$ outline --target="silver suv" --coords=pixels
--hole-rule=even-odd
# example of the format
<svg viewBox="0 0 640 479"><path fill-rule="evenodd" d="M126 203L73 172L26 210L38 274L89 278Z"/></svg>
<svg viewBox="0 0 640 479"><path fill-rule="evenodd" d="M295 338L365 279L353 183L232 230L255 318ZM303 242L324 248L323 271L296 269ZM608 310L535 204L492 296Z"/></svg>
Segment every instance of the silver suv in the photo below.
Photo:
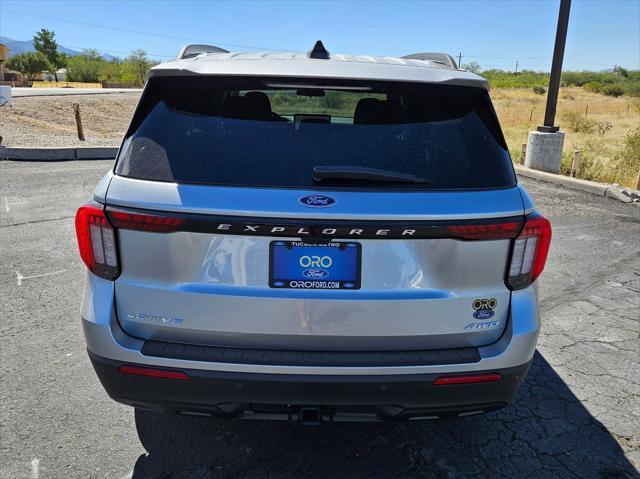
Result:
<svg viewBox="0 0 640 479"><path fill-rule="evenodd" d="M483 78L459 69L448 54L415 54L403 58L330 55L319 41L309 54L231 53L209 46L186 46L177 59L153 68L112 170L97 185L93 201L77 210L76 225L81 257L88 267L81 315L90 358L103 385L113 399L131 406L169 413L223 417L281 418L308 423L343 420L452 417L490 411L508 405L525 376L534 352L540 325L536 281L544 267L551 236L550 223L538 213L517 178Z"/></svg>

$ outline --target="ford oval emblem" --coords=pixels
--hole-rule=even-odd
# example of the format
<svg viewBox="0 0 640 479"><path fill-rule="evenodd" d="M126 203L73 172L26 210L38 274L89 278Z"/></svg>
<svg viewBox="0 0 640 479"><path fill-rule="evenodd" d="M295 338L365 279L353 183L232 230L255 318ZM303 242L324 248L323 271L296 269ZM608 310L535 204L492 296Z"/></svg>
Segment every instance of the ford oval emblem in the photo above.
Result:
<svg viewBox="0 0 640 479"><path fill-rule="evenodd" d="M336 204L336 200L330 197L321 195L309 195L298 198L299 203L306 207L319 208L323 208L330 207Z"/></svg>
<svg viewBox="0 0 640 479"><path fill-rule="evenodd" d="M479 320L483 320L488 319L494 316L494 311L492 310L478 310L473 313L474 318L475 318Z"/></svg>
<svg viewBox="0 0 640 479"><path fill-rule="evenodd" d="M306 278L312 279L325 278L329 276L329 272L323 269L307 269L302 272L302 275Z"/></svg>

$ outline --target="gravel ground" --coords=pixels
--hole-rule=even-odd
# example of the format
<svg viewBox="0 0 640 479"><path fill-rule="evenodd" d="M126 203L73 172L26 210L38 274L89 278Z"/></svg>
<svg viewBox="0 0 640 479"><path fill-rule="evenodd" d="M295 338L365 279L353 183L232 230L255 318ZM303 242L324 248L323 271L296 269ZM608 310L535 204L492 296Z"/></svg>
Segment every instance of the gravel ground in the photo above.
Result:
<svg viewBox="0 0 640 479"><path fill-rule="evenodd" d="M11 107L3 108L0 122L3 138L1 145L11 147L69 147L92 146L117 146L121 142L140 95L139 91L130 93L117 93L106 95L81 95L13 98ZM78 141L72 103L79 103L86 141Z"/></svg>

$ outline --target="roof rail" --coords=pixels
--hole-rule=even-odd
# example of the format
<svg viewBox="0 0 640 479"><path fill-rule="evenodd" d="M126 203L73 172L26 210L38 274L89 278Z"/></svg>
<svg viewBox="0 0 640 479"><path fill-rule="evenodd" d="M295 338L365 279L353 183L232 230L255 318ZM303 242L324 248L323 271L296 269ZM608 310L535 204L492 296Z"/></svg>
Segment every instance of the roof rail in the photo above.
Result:
<svg viewBox="0 0 640 479"><path fill-rule="evenodd" d="M459 69L455 61L449 54L443 53L433 53L425 52L423 53L417 53L408 55L401 57L404 59L408 59L425 60L440 64L452 69Z"/></svg>
<svg viewBox="0 0 640 479"><path fill-rule="evenodd" d="M182 59L191 58L203 53L229 53L229 51L212 45L200 44L191 44L183 47L177 57L177 59Z"/></svg>

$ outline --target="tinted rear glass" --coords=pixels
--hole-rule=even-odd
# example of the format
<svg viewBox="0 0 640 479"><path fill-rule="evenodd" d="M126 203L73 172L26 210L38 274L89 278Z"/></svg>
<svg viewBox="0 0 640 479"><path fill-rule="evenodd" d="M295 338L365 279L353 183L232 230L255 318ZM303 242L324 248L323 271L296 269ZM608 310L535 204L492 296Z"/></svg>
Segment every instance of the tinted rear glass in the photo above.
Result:
<svg viewBox="0 0 640 479"><path fill-rule="evenodd" d="M354 82L301 79L184 77L150 79L124 142L116 168L116 174L150 180L217 185L320 188L428 189L480 189L510 187L516 183L513 168L487 92L478 88L421 84ZM412 175L424 180L419 183L356 179L313 179L314 166L374 168Z"/></svg>

